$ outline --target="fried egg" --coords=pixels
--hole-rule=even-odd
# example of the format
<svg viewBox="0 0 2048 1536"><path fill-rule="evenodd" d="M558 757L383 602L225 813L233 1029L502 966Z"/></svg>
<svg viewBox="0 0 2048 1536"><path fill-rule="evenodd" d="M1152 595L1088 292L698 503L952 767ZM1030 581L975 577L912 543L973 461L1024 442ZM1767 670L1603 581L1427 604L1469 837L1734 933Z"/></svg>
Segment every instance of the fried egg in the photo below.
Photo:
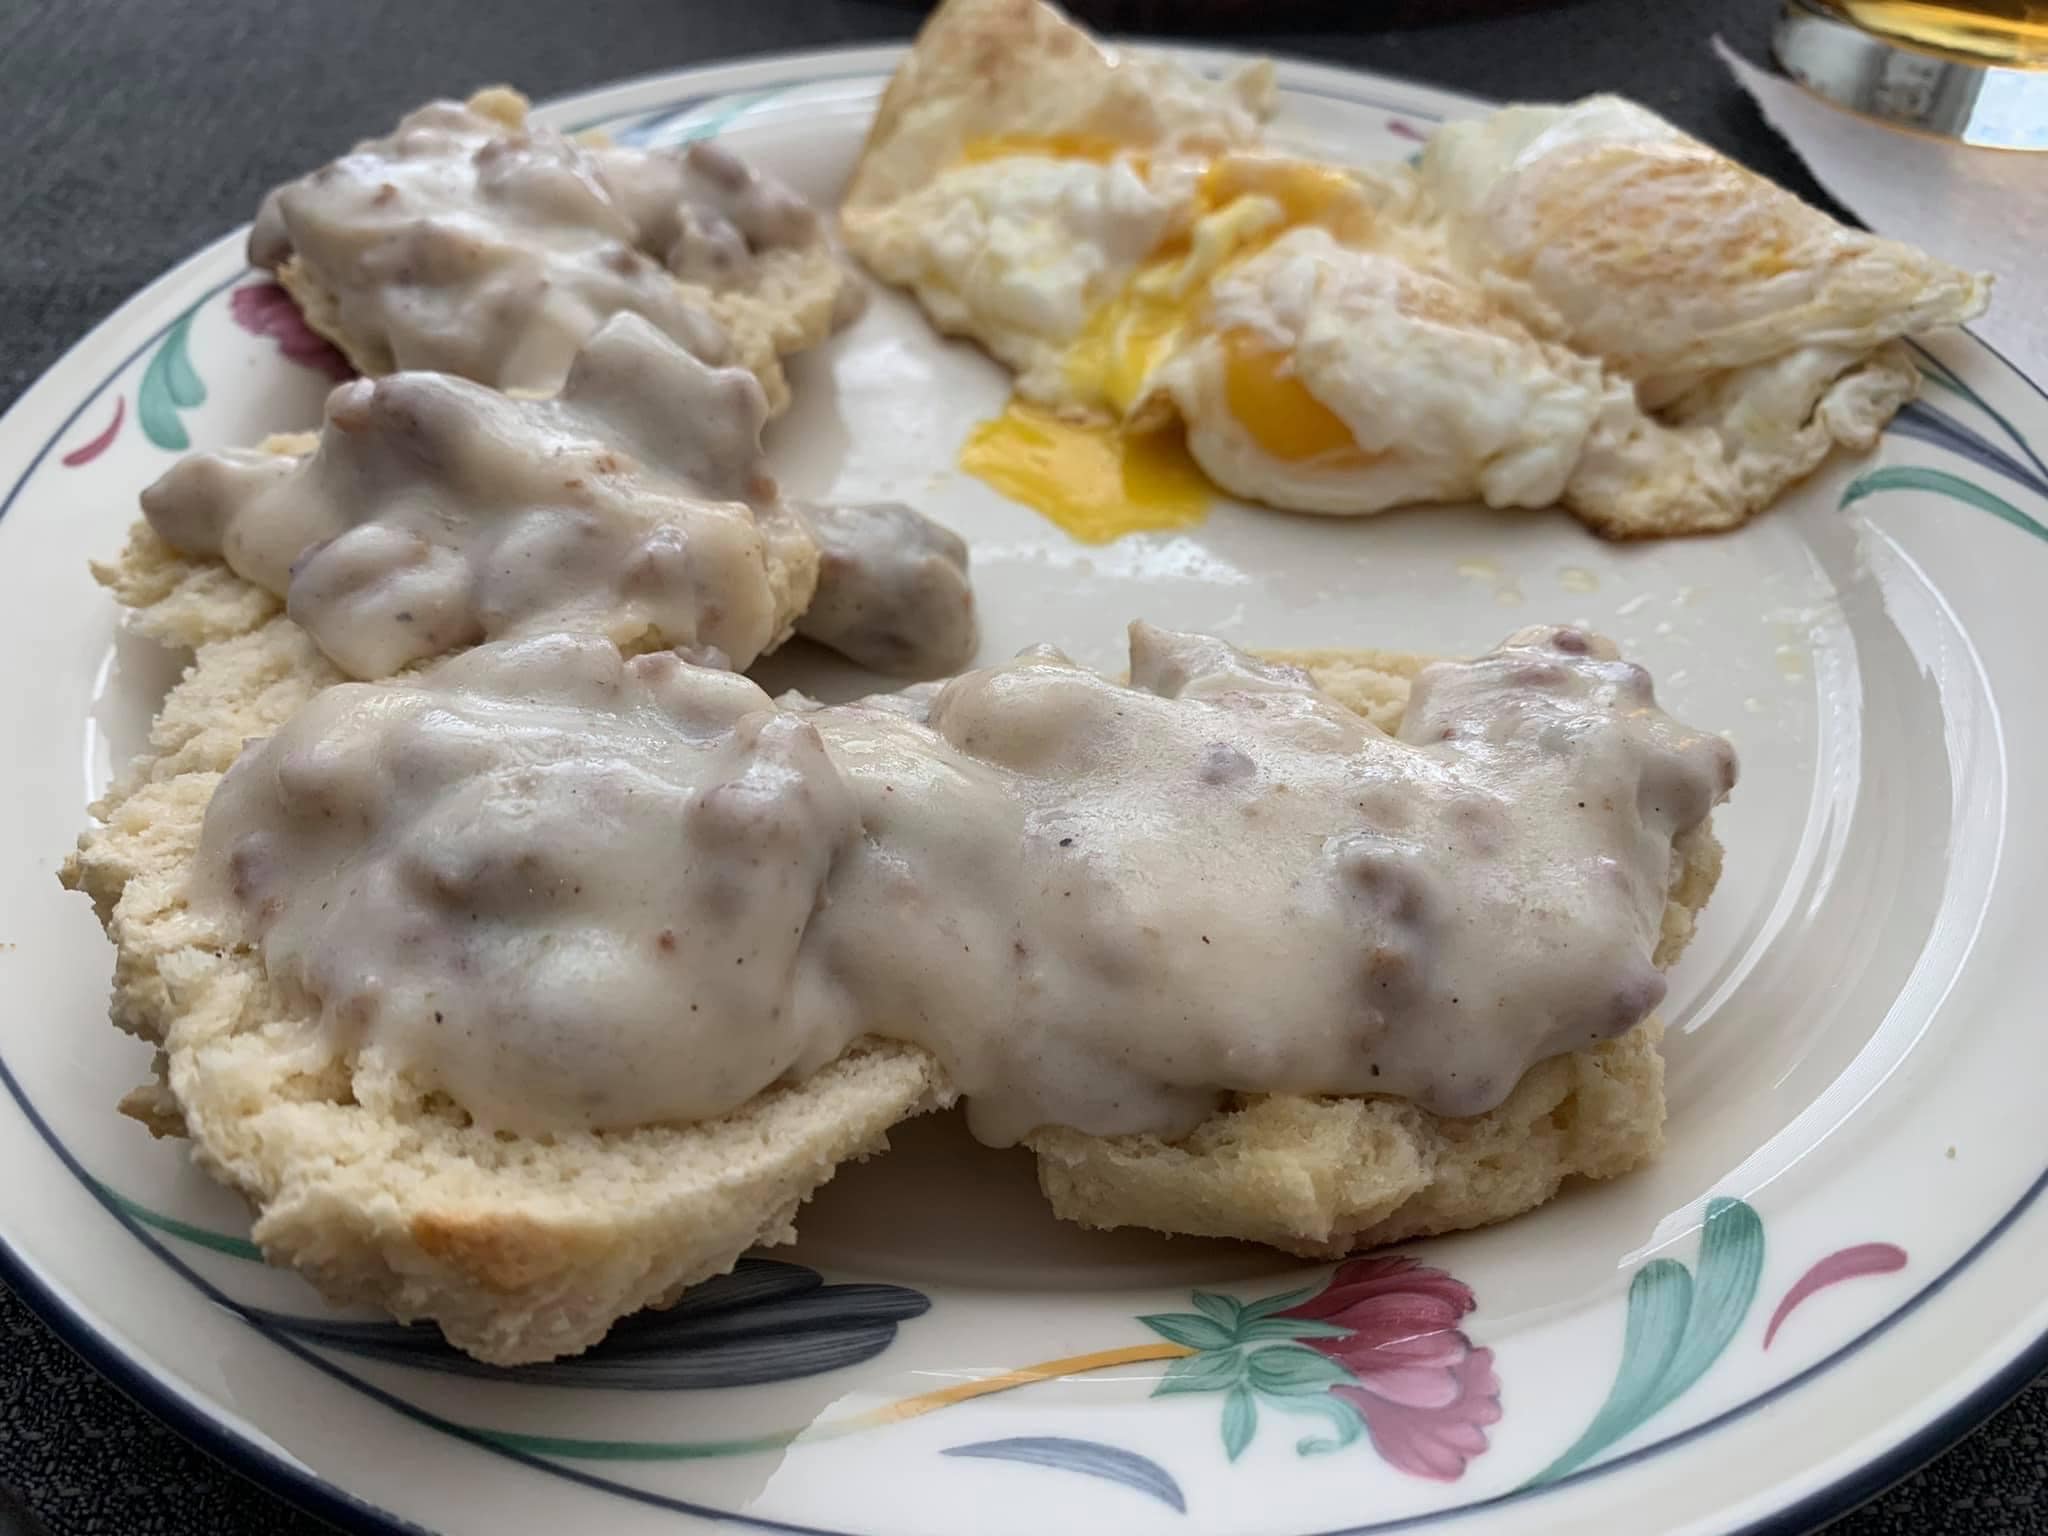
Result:
<svg viewBox="0 0 2048 1536"><path fill-rule="evenodd" d="M1449 259L1468 278L1493 284L1519 312L1632 379L1645 406L1659 409L1718 372L1776 358L1801 345L1864 350L1974 314L1985 304L1985 281L1905 245L1847 227L1627 100L1597 95L1570 106L1517 106L1439 130L1425 150L1419 168L1424 195L1441 216Z"/></svg>
<svg viewBox="0 0 2048 1536"><path fill-rule="evenodd" d="M892 84L842 214L849 243L882 279L910 289L941 330L974 338L1017 374L1012 406L968 437L962 466L1087 540L1199 518L1206 484L1283 509L1354 516L1421 501L1567 508L1604 534L1632 537L1733 527L1843 444L1866 448L1918 383L1900 337L1968 319L1985 306L1989 283L1896 243L1848 229L1625 99L1600 95L1569 106L1519 106L1442 129L1415 166L1338 167L1271 149L1245 91L1107 53L1039 0L946 0Z"/></svg>
<svg viewBox="0 0 2048 1536"><path fill-rule="evenodd" d="M1086 540L1193 520L1207 503L1204 479L1237 495L1297 510L1352 514L1417 501L1484 499L1498 505L1543 506L1557 500L1602 403L1599 365L1536 338L1510 314L1429 264L1426 239L1398 217L1411 193L1400 179L1273 155L1232 153L1204 162L1082 150L1061 161L1043 144L999 159L972 147L966 164L930 189L964 225L962 185L996 194L975 207L978 239L955 246L933 241L915 290L942 327L972 334L1018 372L1016 401L970 436L962 466ZM1104 220L1111 205L1142 211L1142 219ZM1052 201L1035 194L1055 186L1068 195Z"/></svg>
<svg viewBox="0 0 2048 1536"><path fill-rule="evenodd" d="M1603 382L1599 366L1532 335L1478 293L1392 255L1347 245L1322 227L1298 227L1213 280L1199 318L1148 380L1148 389L1169 398L1186 427L1191 453L1213 480L1243 496L1303 511L1348 513L1410 503L1481 499L1494 506L1545 506L1560 498L1602 406Z"/></svg>

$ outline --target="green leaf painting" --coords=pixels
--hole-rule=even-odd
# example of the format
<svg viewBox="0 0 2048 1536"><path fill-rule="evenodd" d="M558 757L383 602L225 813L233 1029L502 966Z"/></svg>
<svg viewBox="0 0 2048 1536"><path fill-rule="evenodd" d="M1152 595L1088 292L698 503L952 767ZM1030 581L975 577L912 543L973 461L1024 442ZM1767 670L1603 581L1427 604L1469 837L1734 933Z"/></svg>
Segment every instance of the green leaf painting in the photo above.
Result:
<svg viewBox="0 0 2048 1536"><path fill-rule="evenodd" d="M1256 1431L1256 1409L1251 1388L1240 1385L1231 1388L1225 1400L1222 1422L1222 1438L1228 1459L1235 1461L1250 1442Z"/></svg>
<svg viewBox="0 0 2048 1536"><path fill-rule="evenodd" d="M1630 1286L1620 1366L1606 1401L1577 1440L1529 1482L1531 1487L1554 1481L1583 1466L1643 1424L1693 1386L1722 1353L1748 1313L1759 1285L1764 1253L1763 1226L1756 1212L1741 1200L1717 1198L1708 1202L1696 1275L1675 1259L1660 1258L1640 1268Z"/></svg>
<svg viewBox="0 0 2048 1536"><path fill-rule="evenodd" d="M1198 1351L1219 1350L1236 1342L1234 1331L1208 1317L1198 1314L1172 1313L1140 1316L1138 1321L1170 1342Z"/></svg>
<svg viewBox="0 0 2048 1536"><path fill-rule="evenodd" d="M1857 478L1844 491L1840 504L1843 508L1875 494L1903 490L1924 491L1944 495L1987 512L2041 539L2048 540L2048 527L2012 503L1973 482L1947 472L1918 466L1893 466L1872 471Z"/></svg>
<svg viewBox="0 0 2048 1536"><path fill-rule="evenodd" d="M191 441L179 413L196 407L206 400L206 389L189 358L189 334L200 305L194 305L174 322L146 368L137 396L137 416L147 438L158 447L179 453L188 449Z"/></svg>

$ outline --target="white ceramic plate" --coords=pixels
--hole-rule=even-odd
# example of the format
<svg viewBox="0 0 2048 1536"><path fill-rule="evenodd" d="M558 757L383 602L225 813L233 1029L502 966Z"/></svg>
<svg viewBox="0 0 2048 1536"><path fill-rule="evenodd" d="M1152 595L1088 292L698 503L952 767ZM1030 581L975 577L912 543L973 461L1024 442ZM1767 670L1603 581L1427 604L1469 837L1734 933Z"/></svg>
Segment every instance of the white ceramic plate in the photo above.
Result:
<svg viewBox="0 0 2048 1536"><path fill-rule="evenodd" d="M1221 507L1199 528L1087 548L949 468L965 428L1003 399L1004 376L892 298L796 371L797 410L774 430L777 465L795 492L907 497L972 538L989 659L1041 638L1110 665L1133 615L1270 646L1365 644L1469 652L1538 617L1597 625L1651 667L1676 714L1729 731L1744 756L1744 783L1720 819L1728 873L1670 991L1670 1149L1653 1169L1503 1226L1332 1269L1232 1245L1081 1233L1044 1214L1025 1154L981 1150L945 1119L909 1126L891 1156L846 1172L810 1208L802 1239L575 1362L511 1373L476 1369L418 1331L332 1313L296 1278L253 1263L239 1204L112 1110L147 1060L103 1022L110 954L87 907L53 879L93 795L137 744L176 663L124 632L85 564L117 550L140 489L181 451L313 424L329 377L232 237L139 294L34 387L0 426L0 654L10 658L0 816L12 855L0 873L0 1223L7 1278L112 1377L231 1462L349 1528L460 1533L672 1532L718 1516L755 1529L872 1533L1489 1531L1790 1530L1876 1490L2043 1364L2048 1081L2048 950L2032 900L2048 850L2048 804L2009 786L2009 765L2048 761L2037 661L2048 649L2048 397L1973 338L1936 342L1926 391L1867 461L1838 460L1746 531L1712 540L1616 548L1558 516L1430 509L1348 524ZM822 201L836 193L895 49L772 59L639 81L553 106L547 117L654 143L714 132ZM1285 64L1282 133L1335 157L1395 156L1472 103L1396 81ZM1319 1353L1257 1318L1300 1306L1353 1330ZM859 683L812 660L776 669L826 693Z"/></svg>

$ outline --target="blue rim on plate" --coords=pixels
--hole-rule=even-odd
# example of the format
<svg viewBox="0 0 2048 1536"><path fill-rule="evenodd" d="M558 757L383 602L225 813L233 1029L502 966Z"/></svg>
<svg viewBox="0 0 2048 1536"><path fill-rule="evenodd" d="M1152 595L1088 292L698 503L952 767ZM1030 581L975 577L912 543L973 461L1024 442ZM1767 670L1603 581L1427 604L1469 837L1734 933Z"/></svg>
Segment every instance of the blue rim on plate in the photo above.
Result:
<svg viewBox="0 0 2048 1536"><path fill-rule="evenodd" d="M109 1381L236 1472L346 1531L432 1536L420 1527L345 1491L204 1413L66 1302L0 1234L0 1277L70 1346ZM698 1504L618 1482L463 1431L358 1378L256 1316L178 1258L94 1180L36 1107L0 1054L0 1082L43 1142L98 1203L156 1258L205 1296L292 1356L411 1419L520 1464L631 1500L680 1513L795 1536L846 1536L830 1528L778 1520ZM1378 1523L1325 1530L1315 1536L1363 1536L1405 1531L1531 1499L1664 1454L1771 1405L1877 1340L1935 1296L2001 1238L2048 1187L2046 1169L2010 1208L1958 1258L1875 1324L1796 1374L1698 1424L1550 1482ZM1792 1504L1740 1527L1745 1536L1793 1536L1845 1513L1916 1470L1981 1424L2048 1366L2048 1334L2035 1340L1959 1402L1891 1448ZM0 502L1 518L54 448L115 379L183 320L183 313L155 330L124 356L50 433ZM1430 122L1442 119L1416 107L1363 94L1290 87L1289 93L1384 109ZM700 93L634 112L634 127L660 127L716 97ZM873 69L826 74L806 73L755 87L747 97L831 81L880 78ZM1984 339L1968 332L1969 340L2046 401L2048 392ZM240 271L197 296L200 305L248 275ZM94 332L119 320L119 310Z"/></svg>

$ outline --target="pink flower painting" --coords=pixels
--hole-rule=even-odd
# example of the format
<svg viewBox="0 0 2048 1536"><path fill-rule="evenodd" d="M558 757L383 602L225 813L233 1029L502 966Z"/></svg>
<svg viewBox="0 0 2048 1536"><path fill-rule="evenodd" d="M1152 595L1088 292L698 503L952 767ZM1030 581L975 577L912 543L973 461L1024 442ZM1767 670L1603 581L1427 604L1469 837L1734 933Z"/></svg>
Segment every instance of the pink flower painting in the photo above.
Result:
<svg viewBox="0 0 2048 1536"><path fill-rule="evenodd" d="M1491 1350L1473 1347L1457 1323L1476 1306L1471 1289L1445 1272L1403 1257L1357 1259L1340 1267L1321 1293L1275 1315L1338 1324L1350 1330L1345 1336L1305 1339L1305 1345L1344 1365L1355 1382L1333 1384L1329 1391L1361 1412L1376 1448L1387 1462L1412 1475L1447 1481L1460 1477L1468 1461L1488 1449L1485 1428L1500 1419L1499 1385Z"/></svg>
<svg viewBox="0 0 2048 1536"><path fill-rule="evenodd" d="M354 370L338 350L308 327L298 308L284 288L275 283L265 282L236 288L230 295L230 313L237 324L252 335L272 337L281 353L292 363L323 373L338 382L355 377Z"/></svg>
<svg viewBox="0 0 2048 1536"><path fill-rule="evenodd" d="M1299 1455L1327 1454L1367 1436L1383 1460L1406 1474L1454 1482L1488 1446L1486 1428L1501 1419L1500 1388L1491 1350L1473 1346L1459 1324L1476 1306L1471 1289L1445 1272L1403 1257L1357 1259L1340 1266L1321 1290L1286 1293L1251 1302L1199 1291L1192 1295L1197 1312L1150 1315L1140 1320L1178 1348L1154 1395L1213 1391L1223 1396L1222 1432L1226 1454L1234 1461L1257 1436L1261 1408L1322 1419L1334 1433L1308 1435L1295 1444Z"/></svg>

